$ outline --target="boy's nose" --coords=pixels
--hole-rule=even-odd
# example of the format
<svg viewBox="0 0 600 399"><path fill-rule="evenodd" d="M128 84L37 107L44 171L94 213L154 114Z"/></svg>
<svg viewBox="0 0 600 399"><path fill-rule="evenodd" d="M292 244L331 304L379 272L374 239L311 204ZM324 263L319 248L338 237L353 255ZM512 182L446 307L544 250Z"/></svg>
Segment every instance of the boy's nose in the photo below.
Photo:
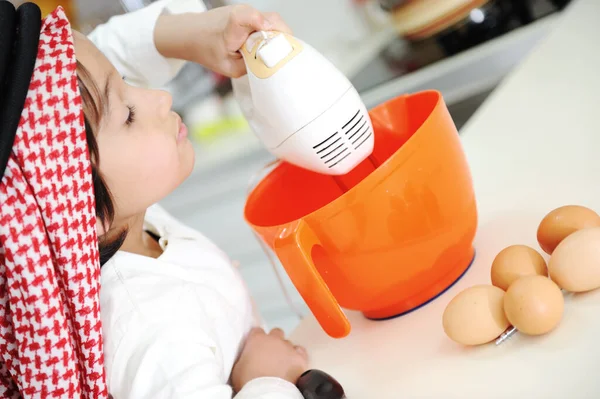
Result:
<svg viewBox="0 0 600 399"><path fill-rule="evenodd" d="M171 110L173 102L171 94L169 92L162 90L157 90L157 97L158 109L159 115L163 116L168 114Z"/></svg>

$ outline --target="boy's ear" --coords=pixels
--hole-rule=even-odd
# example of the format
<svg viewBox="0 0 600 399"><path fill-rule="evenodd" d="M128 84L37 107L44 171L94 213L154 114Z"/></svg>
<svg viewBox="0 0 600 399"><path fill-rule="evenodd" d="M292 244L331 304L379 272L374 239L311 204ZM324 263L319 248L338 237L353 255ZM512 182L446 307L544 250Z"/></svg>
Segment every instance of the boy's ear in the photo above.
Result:
<svg viewBox="0 0 600 399"><path fill-rule="evenodd" d="M106 226L104 222L97 217L97 225L96 223L97 236L100 237L105 234L108 230L108 226Z"/></svg>

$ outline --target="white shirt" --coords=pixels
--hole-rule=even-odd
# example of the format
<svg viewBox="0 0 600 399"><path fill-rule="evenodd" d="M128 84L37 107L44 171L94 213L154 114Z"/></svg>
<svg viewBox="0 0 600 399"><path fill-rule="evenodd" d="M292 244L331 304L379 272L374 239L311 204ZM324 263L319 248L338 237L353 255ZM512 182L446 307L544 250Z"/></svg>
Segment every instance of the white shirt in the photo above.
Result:
<svg viewBox="0 0 600 399"><path fill-rule="evenodd" d="M121 74L126 77L128 83L138 86L155 88L163 86L173 78L186 62L182 60L168 59L162 56L155 47L153 34L156 22L159 16L164 13L202 12L206 10L204 4L199 0L158 0L143 8L133 12L112 17L107 23L98 26L87 36L104 54Z"/></svg>
<svg viewBox="0 0 600 399"><path fill-rule="evenodd" d="M109 390L115 399L166 399L177 398L230 399L234 393L228 383L233 366L241 350L248 332L255 323L251 298L239 274L225 254L204 236L178 222L158 206L148 209L145 227L159 237L164 253L156 259L119 251L102 269L101 312L103 327L105 362ZM161 0L137 12L115 17L95 30L90 37L122 74L139 86L160 86L168 82L178 71L184 63L163 58L154 47L153 28L158 17L168 7L167 12L203 11L203 7L195 0ZM235 399L302 399L302 395L292 383L276 378L260 378L250 382L236 395Z"/></svg>

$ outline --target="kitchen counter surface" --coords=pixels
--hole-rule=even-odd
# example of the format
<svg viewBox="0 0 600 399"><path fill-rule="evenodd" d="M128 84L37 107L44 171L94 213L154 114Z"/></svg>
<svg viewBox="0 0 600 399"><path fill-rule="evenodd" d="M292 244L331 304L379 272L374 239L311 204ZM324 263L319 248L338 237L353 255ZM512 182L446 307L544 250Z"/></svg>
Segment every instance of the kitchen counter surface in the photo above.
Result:
<svg viewBox="0 0 600 399"><path fill-rule="evenodd" d="M535 239L538 222L550 209L567 204L581 204L600 211L600 127L598 110L600 87L600 3L596 0L576 0L565 12L555 29L498 87L462 130L462 140L471 167L480 216L479 228L475 242L477 257L469 272L450 290L427 306L405 316L383 322L367 321L357 312L347 312L353 329L349 336L340 340L330 339L320 328L312 316L306 317L290 338L307 348L311 356L311 366L324 370L336 377L344 386L350 399L432 398L600 398L600 381L596 377L600 366L600 347L596 344L600 331L600 290L585 294L566 296L563 320L555 331L543 337L528 337L518 333L499 347L492 344L474 348L464 348L450 341L443 332L441 320L444 307L460 291L475 284L490 282L489 271L494 256L505 246L520 243L539 248Z"/></svg>

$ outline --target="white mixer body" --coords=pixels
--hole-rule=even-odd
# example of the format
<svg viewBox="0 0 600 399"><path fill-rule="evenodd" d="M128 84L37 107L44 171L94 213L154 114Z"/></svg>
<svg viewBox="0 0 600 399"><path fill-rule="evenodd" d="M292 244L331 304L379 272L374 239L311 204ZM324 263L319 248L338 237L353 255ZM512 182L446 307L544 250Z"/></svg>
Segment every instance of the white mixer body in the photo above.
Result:
<svg viewBox="0 0 600 399"><path fill-rule="evenodd" d="M256 53L260 41L254 36L253 51L243 52L249 74L233 81L234 91L241 108L253 131L273 155L292 164L324 174L337 175L346 174L372 153L374 142L373 129L366 109L358 93L348 79L330 62L313 48L297 39L285 36L296 52L283 59L287 51L278 55L276 49L262 58Z"/></svg>

